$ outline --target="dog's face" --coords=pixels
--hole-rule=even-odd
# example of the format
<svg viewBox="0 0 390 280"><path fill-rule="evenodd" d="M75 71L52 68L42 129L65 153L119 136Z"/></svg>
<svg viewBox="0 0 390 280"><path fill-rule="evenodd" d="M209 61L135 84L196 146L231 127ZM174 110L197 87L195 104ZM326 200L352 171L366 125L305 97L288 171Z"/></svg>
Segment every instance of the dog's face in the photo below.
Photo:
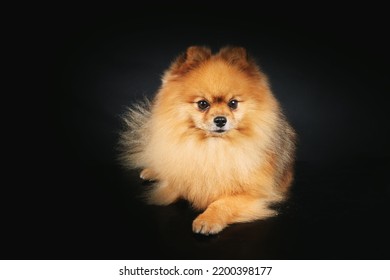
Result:
<svg viewBox="0 0 390 280"><path fill-rule="evenodd" d="M191 131L195 130L207 137L225 137L233 131L244 133L250 130L255 120L254 112L259 110L268 91L268 87L266 79L260 72L256 66L247 59L245 51L240 48L224 49L212 57L210 50L198 47L188 50L186 56L179 58L165 75L163 85L166 89L163 101L172 102L164 107L175 106L171 111L177 111L175 118L186 120L186 125Z"/></svg>
<svg viewBox="0 0 390 280"><path fill-rule="evenodd" d="M236 97L230 98L226 98L223 96L211 96L207 98L202 96L200 96L194 100L193 104L198 113L194 112L191 116L194 123L196 127L203 130L209 134L215 136L223 135L224 133L228 132L232 129L236 129L241 116L238 112L239 108L238 109L239 102L243 102Z"/></svg>
<svg viewBox="0 0 390 280"><path fill-rule="evenodd" d="M242 120L245 114L245 108L247 104L251 102L245 95L245 81L241 79L242 73L222 61L215 60L211 60L189 73L185 80L184 86L187 93L187 104L191 106L188 110L190 119L189 125L201 130L208 136L219 137L239 128Z"/></svg>

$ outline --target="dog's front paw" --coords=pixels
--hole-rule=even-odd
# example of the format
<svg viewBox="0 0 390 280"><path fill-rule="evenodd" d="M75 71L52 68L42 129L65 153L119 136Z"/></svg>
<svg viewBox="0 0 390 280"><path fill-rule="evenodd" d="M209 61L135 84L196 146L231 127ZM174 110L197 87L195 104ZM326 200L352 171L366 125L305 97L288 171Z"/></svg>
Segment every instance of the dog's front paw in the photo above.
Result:
<svg viewBox="0 0 390 280"><path fill-rule="evenodd" d="M210 214L205 212L206 213L201 214L193 221L192 228L194 233L202 234L207 235L212 234L216 234L222 231L227 225L222 219L215 215Z"/></svg>

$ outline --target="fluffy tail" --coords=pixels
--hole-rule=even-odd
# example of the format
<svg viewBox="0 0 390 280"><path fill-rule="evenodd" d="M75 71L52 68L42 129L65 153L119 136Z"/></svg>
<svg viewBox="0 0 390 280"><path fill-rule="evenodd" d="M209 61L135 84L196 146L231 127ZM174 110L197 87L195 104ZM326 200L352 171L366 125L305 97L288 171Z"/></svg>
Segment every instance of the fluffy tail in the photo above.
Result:
<svg viewBox="0 0 390 280"><path fill-rule="evenodd" d="M146 145L148 139L147 135L148 125L151 114L151 103L146 97L143 101L139 102L131 107L127 108L127 110L122 117L124 125L124 128L120 134L119 146L120 154L120 160L122 164L126 167L131 168L135 168L144 167L143 152Z"/></svg>

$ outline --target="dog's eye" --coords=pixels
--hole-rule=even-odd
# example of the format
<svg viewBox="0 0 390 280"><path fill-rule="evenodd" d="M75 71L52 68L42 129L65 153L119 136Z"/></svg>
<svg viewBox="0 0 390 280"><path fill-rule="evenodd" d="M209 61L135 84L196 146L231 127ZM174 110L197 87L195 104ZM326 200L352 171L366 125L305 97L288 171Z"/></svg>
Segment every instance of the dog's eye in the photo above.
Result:
<svg viewBox="0 0 390 280"><path fill-rule="evenodd" d="M228 103L228 106L232 109L237 109L238 103L238 101L234 99L232 101L231 99Z"/></svg>
<svg viewBox="0 0 390 280"><path fill-rule="evenodd" d="M211 105L205 100L201 100L197 102L198 106L199 109L201 110L205 110Z"/></svg>

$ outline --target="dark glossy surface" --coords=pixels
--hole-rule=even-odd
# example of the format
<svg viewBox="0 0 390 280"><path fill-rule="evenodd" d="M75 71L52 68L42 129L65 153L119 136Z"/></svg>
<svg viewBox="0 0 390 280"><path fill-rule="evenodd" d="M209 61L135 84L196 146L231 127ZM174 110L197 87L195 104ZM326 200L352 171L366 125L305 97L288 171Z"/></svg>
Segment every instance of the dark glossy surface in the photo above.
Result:
<svg viewBox="0 0 390 280"><path fill-rule="evenodd" d="M147 184L142 183L135 172L128 173L113 165L94 166L79 173L70 172L64 180L54 179L51 183L58 189L36 206L33 202L20 213L22 219L14 220L23 231L18 239L11 235L13 243L8 251L1 251L11 258L102 259L388 259L390 255L388 238L389 188L388 180L389 158L378 160L356 161L347 163L331 164L319 164L298 162L296 170L296 178L290 198L286 203L279 205L280 216L263 221L232 225L218 235L209 237L193 234L191 230L191 222L197 214L183 201L164 207L146 205L140 197Z"/></svg>

